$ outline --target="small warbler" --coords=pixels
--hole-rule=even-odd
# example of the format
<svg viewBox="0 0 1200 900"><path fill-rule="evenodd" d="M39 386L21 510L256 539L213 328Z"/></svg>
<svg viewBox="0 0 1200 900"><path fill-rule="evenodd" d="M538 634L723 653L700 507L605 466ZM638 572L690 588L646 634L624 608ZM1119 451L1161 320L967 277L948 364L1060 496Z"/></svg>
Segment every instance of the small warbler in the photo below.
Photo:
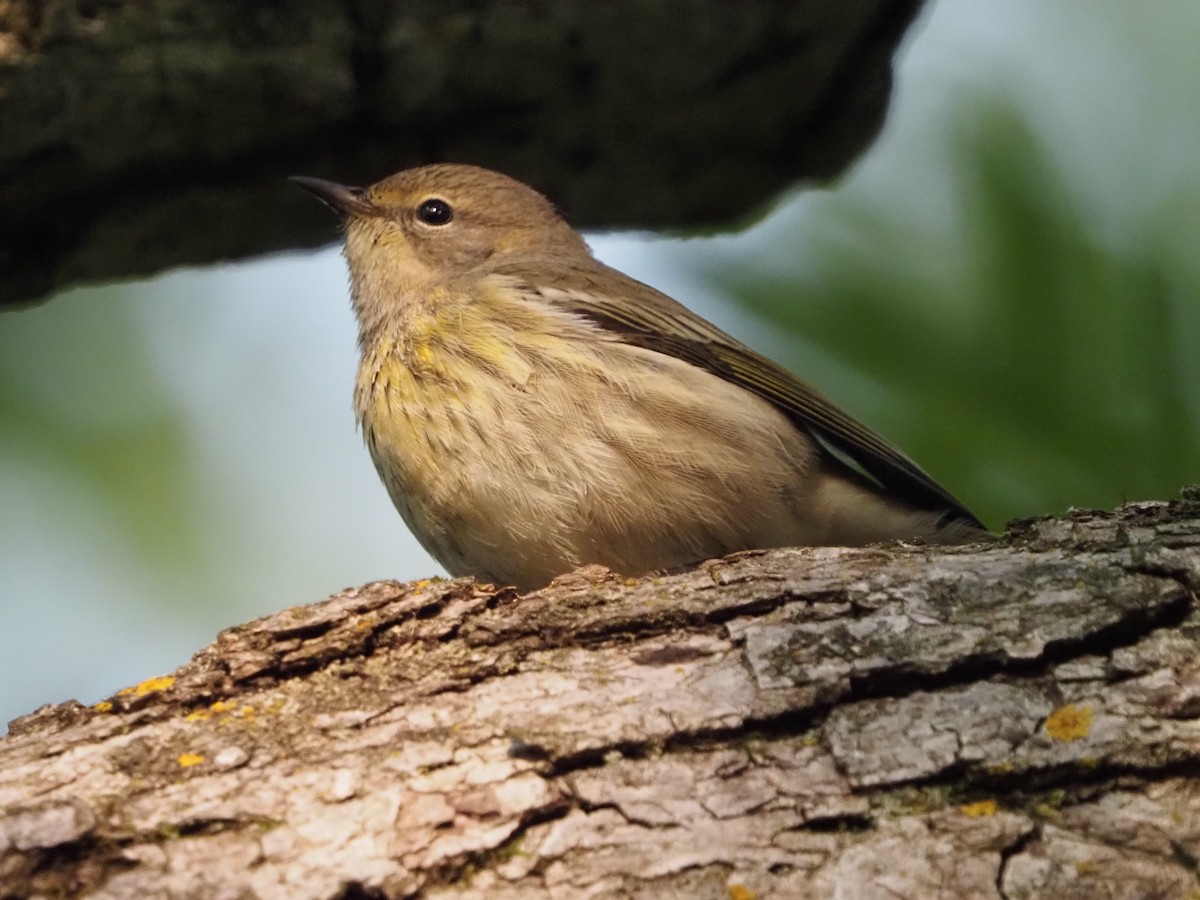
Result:
<svg viewBox="0 0 1200 900"><path fill-rule="evenodd" d="M986 536L981 522L910 459L808 386L669 297L594 259L584 240L537 191L504 175L466 165L434 165L400 172L364 189L301 176L294 179L341 214L361 358L353 400L368 450L396 507L421 544L451 572L530 590L580 565L598 563L626 576L675 567L745 549L797 545L856 545L911 536L946 544Z"/></svg>

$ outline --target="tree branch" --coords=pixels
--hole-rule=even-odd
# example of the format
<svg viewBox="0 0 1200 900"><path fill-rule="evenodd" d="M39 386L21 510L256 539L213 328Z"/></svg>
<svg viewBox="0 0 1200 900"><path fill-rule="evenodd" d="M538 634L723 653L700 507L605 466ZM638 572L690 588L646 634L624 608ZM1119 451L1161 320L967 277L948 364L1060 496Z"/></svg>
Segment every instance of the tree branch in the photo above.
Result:
<svg viewBox="0 0 1200 900"><path fill-rule="evenodd" d="M554 196L578 227L695 228L747 216L800 178L828 178L842 171L878 132L890 92L892 54L921 5L919 0L782 0L737 4L716 0L461 4L437 0L242 3L169 0L118 3L5 0L0 12L0 304L25 302L75 283L146 275L171 267L208 263L330 242L330 227L283 178L304 173L366 184L407 166L434 161L471 162L506 171Z"/></svg>
<svg viewBox="0 0 1200 900"><path fill-rule="evenodd" d="M170 677L143 682L93 709L65 703L17 720L0 744L0 877L7 898L43 895L306 898L395 897L1000 897L1187 896L1196 889L1200 838L1200 617L1200 503L1194 498L1021 523L997 546L812 548L738 554L677 575L625 581L584 569L526 597L460 580L372 584L230 629Z"/></svg>

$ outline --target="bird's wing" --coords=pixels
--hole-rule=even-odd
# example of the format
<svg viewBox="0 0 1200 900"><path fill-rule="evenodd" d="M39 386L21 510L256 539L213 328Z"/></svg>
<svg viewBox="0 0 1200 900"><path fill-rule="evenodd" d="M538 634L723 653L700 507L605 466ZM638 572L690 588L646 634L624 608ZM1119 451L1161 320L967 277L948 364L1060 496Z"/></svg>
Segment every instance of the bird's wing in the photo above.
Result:
<svg viewBox="0 0 1200 900"><path fill-rule="evenodd" d="M958 519L984 530L984 526L967 508L906 455L776 363L760 355L666 295L603 264L547 266L540 260L535 281L530 268L519 264L494 270L496 274L513 280L523 292L539 295L543 300L585 318L623 342L684 360L764 398L817 439L824 449L843 463L848 462L884 490L918 507L948 512L947 519Z"/></svg>

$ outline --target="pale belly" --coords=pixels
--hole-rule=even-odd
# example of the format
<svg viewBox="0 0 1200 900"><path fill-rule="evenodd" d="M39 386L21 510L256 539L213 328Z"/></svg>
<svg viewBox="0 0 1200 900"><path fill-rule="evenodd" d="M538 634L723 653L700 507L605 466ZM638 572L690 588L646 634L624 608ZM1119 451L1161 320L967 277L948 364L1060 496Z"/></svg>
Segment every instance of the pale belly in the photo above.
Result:
<svg viewBox="0 0 1200 900"><path fill-rule="evenodd" d="M371 396L359 407L368 447L396 507L419 540L450 572L529 589L583 564L598 563L627 575L678 566L748 548L828 542L828 526L814 508L820 473L817 453L810 439L765 401L689 364L625 345L610 345L599 349L590 369L573 359L588 379L586 393L531 367L519 383L473 372L470 378L421 378L398 366L376 375Z"/></svg>

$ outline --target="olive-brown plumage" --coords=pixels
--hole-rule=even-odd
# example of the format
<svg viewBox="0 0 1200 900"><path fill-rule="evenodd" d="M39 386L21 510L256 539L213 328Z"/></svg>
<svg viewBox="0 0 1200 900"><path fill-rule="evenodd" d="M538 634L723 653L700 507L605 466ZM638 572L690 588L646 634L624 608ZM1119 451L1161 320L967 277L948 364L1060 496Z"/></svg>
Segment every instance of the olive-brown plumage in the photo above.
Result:
<svg viewBox="0 0 1200 900"><path fill-rule="evenodd" d="M599 563L628 576L681 565L743 549L806 544L860 544L909 536L953 543L986 535L977 518L911 460L807 385L658 291L594 260L585 242L537 191L498 173L463 165L435 165L401 172L365 189L296 178L346 217L346 248L361 355L354 402L370 454L397 508L418 539L450 572L532 589L581 564Z"/></svg>

